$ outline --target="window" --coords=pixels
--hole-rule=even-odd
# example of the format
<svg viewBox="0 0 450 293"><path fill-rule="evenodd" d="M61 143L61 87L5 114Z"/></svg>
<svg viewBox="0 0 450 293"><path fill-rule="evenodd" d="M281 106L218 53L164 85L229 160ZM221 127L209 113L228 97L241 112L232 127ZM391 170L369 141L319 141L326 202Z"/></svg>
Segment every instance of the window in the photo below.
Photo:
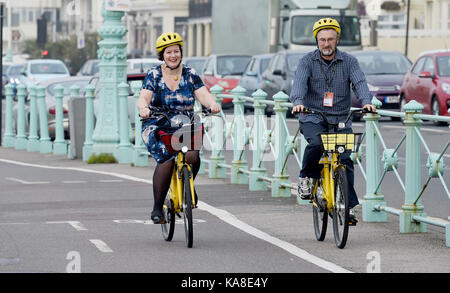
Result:
<svg viewBox="0 0 450 293"><path fill-rule="evenodd" d="M438 72L439 76L450 76L450 56L444 56L442 57L437 57L437 62Z"/></svg>
<svg viewBox="0 0 450 293"><path fill-rule="evenodd" d="M431 73L432 75L435 74L435 70L434 61L432 57L427 57L425 61L424 67L422 71L427 71Z"/></svg>
<svg viewBox="0 0 450 293"><path fill-rule="evenodd" d="M419 75L422 70L425 60L424 56L423 58L419 59L414 67L412 71L414 74Z"/></svg>

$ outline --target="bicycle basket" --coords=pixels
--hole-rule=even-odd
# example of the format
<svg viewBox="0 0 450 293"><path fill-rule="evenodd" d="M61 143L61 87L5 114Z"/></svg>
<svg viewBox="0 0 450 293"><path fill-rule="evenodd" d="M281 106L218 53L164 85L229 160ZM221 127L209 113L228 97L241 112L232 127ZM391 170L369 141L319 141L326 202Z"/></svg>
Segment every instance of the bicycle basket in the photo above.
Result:
<svg viewBox="0 0 450 293"><path fill-rule="evenodd" d="M322 133L320 135L324 149L325 151L332 152L337 152L339 147L343 147L345 151L354 151L355 147L360 144L361 140L362 133Z"/></svg>
<svg viewBox="0 0 450 293"><path fill-rule="evenodd" d="M204 126L200 123L195 124L186 124L180 128L176 128L172 127L157 131L159 136L166 147L169 153L176 153L181 150L183 146L187 146L189 150L200 150L203 144L203 140Z"/></svg>

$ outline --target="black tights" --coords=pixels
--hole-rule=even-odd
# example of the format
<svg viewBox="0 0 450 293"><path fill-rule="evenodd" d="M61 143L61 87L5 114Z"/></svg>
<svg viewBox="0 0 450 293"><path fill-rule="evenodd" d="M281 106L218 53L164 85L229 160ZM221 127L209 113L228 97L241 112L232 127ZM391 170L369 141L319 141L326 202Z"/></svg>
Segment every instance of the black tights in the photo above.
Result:
<svg viewBox="0 0 450 293"><path fill-rule="evenodd" d="M157 165L154 172L153 179L153 186L154 204L153 211L162 211L163 206L165 198L170 187L171 177L173 168L175 163L176 158L168 161ZM200 162L199 151L189 151L186 155L186 160L192 167L193 174L195 178L200 168Z"/></svg>

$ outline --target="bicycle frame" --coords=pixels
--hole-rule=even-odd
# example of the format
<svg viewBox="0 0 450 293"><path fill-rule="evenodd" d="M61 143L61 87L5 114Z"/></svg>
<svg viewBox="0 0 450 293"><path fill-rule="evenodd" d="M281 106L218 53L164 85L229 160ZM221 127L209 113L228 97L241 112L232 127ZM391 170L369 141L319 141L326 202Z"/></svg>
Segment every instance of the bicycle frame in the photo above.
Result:
<svg viewBox="0 0 450 293"><path fill-rule="evenodd" d="M183 201L183 187L184 189L183 180L183 169L185 166L191 175L192 171L190 165L186 162L185 153L179 150L176 160L175 164L173 169L171 182L170 187L170 197L172 201L174 206L174 211L180 214ZM192 202L195 203L193 175L188 178L184 180L189 180L191 190Z"/></svg>
<svg viewBox="0 0 450 293"><path fill-rule="evenodd" d="M332 152L331 161L329 155L324 155L318 163L324 166L321 172L322 185L323 189L323 197L327 202L327 210L331 213L334 208L335 196L335 188L334 175L333 177L334 172L338 167L342 165L339 161L339 156L337 152ZM313 192L315 195L319 186L319 182L317 180ZM313 201L313 205L317 206L317 202Z"/></svg>

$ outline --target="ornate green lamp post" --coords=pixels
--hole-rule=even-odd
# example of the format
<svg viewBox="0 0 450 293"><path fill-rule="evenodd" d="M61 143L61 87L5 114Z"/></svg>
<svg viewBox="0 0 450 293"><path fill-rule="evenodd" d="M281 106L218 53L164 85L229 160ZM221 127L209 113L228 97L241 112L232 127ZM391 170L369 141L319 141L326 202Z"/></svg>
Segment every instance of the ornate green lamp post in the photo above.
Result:
<svg viewBox="0 0 450 293"><path fill-rule="evenodd" d="M126 50L127 42L122 39L127 31L121 20L124 15L123 11L111 11L105 9L105 1L103 1L102 14L104 21L103 26L99 29L99 33L103 40L98 43L99 47L98 54L100 73L100 105L95 128L93 135L93 153L104 153L115 154L117 148L119 144L119 109L118 86L121 82L126 82L126 70L127 66L126 59Z"/></svg>

